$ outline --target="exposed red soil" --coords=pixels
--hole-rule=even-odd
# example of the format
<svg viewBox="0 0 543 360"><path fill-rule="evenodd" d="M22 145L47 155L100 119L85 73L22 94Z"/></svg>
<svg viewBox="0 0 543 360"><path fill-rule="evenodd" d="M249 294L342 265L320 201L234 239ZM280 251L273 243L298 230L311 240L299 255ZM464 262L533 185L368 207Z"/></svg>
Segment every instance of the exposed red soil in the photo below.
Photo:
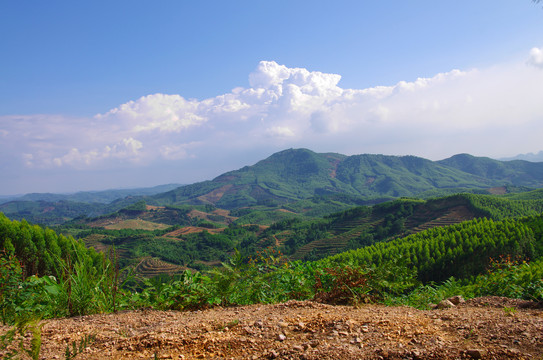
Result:
<svg viewBox="0 0 543 360"><path fill-rule="evenodd" d="M506 187L502 187L504 186L500 187L494 187L487 190L492 194L497 195L502 195L507 193L507 191Z"/></svg>
<svg viewBox="0 0 543 360"><path fill-rule="evenodd" d="M229 210L221 209L217 209L211 212L214 214L215 214L226 217L229 217L230 213L230 211Z"/></svg>
<svg viewBox="0 0 543 360"><path fill-rule="evenodd" d="M336 178L337 174L337 168L339 164L342 161L339 159L334 159L330 157L328 157L328 158L331 163L333 167L329 174L331 178Z"/></svg>
<svg viewBox="0 0 543 360"><path fill-rule="evenodd" d="M280 212L289 213L296 214L295 212L285 209L281 208L276 210Z"/></svg>
<svg viewBox="0 0 543 360"><path fill-rule="evenodd" d="M227 184L204 195L198 197L198 199L204 202L215 203L219 201L221 199L225 192L229 190L233 185L234 184Z"/></svg>
<svg viewBox="0 0 543 360"><path fill-rule="evenodd" d="M207 228L201 227L187 226L182 228L181 228L168 233L163 236L166 237L171 237L175 238L181 235L184 235L206 231L210 233L216 234L221 232L224 231L224 228Z"/></svg>
<svg viewBox="0 0 543 360"><path fill-rule="evenodd" d="M152 210L165 209L165 207L163 206L158 206L146 205L146 210L148 211Z"/></svg>

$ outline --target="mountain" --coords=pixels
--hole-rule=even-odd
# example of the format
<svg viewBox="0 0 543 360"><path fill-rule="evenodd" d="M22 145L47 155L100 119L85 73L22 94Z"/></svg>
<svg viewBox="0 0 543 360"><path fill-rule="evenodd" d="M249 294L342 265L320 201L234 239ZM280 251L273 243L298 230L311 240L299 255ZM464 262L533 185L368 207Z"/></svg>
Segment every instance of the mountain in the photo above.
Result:
<svg viewBox="0 0 543 360"><path fill-rule="evenodd" d="M438 163L479 177L485 178L491 181L500 182L504 184L510 184L518 186L524 186L539 187L543 186L542 180L543 178L543 163L536 163L522 160L504 161L500 161L484 157L477 157L467 154L460 154L444 160L438 161Z"/></svg>
<svg viewBox="0 0 543 360"><path fill-rule="evenodd" d="M44 193L28 194L20 196L14 199L0 199L0 211L10 218L16 220L20 220L25 219L30 222L39 224L50 225L57 225L81 216L86 217L94 217L109 213L114 212L139 201L141 196L157 194L166 191L179 187L179 184L169 184L147 188L123 189L99 191L79 192L72 194L56 194Z"/></svg>
<svg viewBox="0 0 543 360"><path fill-rule="evenodd" d="M535 153L520 154L513 157L504 158L498 159L503 161L516 160L523 160L533 162L543 162L543 151L538 151L540 152L533 154Z"/></svg>
<svg viewBox="0 0 543 360"><path fill-rule="evenodd" d="M86 203L88 204L95 203L108 204L116 200L124 198L128 196L141 196L152 195L168 191L183 186L180 184L168 184L145 188L123 189L114 189L99 191L83 191L70 194L36 193L32 193L23 195L7 196L0 196L0 204L12 201L32 201L57 202L62 201Z"/></svg>
<svg viewBox="0 0 543 360"><path fill-rule="evenodd" d="M274 154L256 164L223 174L212 180L184 186L168 192L149 197L149 201L158 205L207 204L227 209L259 205L275 205L319 195L341 193L367 198L385 198L410 197L437 190L445 192L452 189L458 192L467 191L485 193L489 188L506 186L543 187L543 163L532 163L525 161L515 161L505 162L463 154L439 161L433 161L413 156L359 155L348 156L334 153L318 153L305 149L289 149Z"/></svg>

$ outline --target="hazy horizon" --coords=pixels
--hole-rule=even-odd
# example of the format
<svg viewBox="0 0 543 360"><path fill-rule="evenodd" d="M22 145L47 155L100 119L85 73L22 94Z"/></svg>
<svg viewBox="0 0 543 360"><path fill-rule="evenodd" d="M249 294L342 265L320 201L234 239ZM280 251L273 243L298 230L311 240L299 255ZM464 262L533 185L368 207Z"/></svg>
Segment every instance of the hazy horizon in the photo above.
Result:
<svg viewBox="0 0 543 360"><path fill-rule="evenodd" d="M0 144L1 194L64 193L154 186L171 183L188 184L216 177L222 173L250 165L285 148L307 148L318 153L413 155L437 161L462 152L496 159L543 151L540 141L543 130L543 8L531 1L458 1L452 4L424 1L402 2L398 0L386 4L354 1L273 2L189 3L166 1L158 3L110 2L75 3L66 1L39 3L13 2L0 5L4 55L0 61Z"/></svg>

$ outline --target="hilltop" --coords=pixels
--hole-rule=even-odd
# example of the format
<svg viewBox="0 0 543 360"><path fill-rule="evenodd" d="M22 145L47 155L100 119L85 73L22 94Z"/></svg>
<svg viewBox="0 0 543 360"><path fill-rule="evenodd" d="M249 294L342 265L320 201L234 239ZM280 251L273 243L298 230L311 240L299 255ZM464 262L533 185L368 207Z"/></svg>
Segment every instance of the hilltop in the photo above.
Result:
<svg viewBox="0 0 543 360"><path fill-rule="evenodd" d="M223 174L212 180L181 187L149 198L159 204L208 204L227 209L264 204L279 204L309 198L317 195L346 194L369 199L380 198L384 200L394 198L416 196L432 191L439 191L443 193L450 191L460 192L465 191L487 193L490 188L508 186L539 188L543 186L543 163L533 163L519 160L506 162L463 154L439 161L433 161L413 156L393 156L365 154L349 156L333 153L316 153L307 149L289 149L277 153L253 165Z"/></svg>

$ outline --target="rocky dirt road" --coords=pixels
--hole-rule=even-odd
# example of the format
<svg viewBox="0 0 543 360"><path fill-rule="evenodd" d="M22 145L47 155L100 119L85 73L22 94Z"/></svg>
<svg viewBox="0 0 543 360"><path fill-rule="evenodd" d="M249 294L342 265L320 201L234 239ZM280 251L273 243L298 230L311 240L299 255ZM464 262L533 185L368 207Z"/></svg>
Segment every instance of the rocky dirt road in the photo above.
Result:
<svg viewBox="0 0 543 360"><path fill-rule="evenodd" d="M79 341L86 335L95 335L95 339L75 359L335 359L461 359L465 358L500 359L543 359L543 310L541 304L501 298L491 297L474 299L451 309L423 311L407 307L387 307L379 305L366 305L358 308L322 304L309 301L295 301L274 305L256 305L183 312L143 310L65 319L48 320L43 327L41 359L65 359L66 344ZM2 327L0 331L5 332L8 328Z"/></svg>

